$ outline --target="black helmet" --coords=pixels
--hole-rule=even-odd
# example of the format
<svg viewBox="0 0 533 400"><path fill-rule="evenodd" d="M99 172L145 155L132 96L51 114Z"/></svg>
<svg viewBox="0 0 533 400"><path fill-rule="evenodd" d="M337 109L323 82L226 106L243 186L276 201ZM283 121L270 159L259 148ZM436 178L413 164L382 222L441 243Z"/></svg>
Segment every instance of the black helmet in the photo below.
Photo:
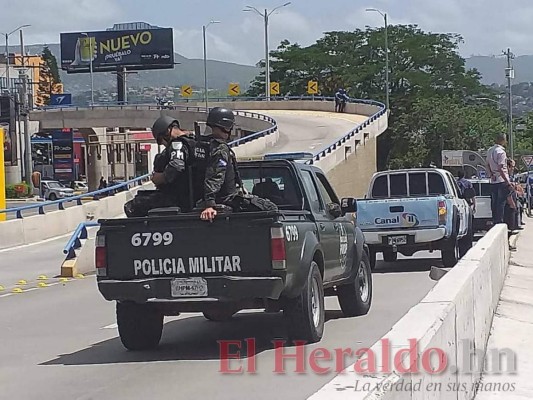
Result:
<svg viewBox="0 0 533 400"><path fill-rule="evenodd" d="M220 107L214 107L209 113L206 124L211 127L219 127L227 131L231 130L235 123L235 117L232 111L228 109Z"/></svg>
<svg viewBox="0 0 533 400"><path fill-rule="evenodd" d="M154 123L152 129L152 133L157 142L159 139L167 135L168 129L171 125L175 124L179 129L180 125L178 120L169 116L160 116Z"/></svg>

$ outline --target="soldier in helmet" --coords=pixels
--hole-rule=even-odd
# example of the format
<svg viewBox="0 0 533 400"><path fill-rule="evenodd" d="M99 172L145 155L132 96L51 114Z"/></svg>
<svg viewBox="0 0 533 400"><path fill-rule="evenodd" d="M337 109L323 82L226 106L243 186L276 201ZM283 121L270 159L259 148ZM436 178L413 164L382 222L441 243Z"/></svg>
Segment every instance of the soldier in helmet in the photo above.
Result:
<svg viewBox="0 0 533 400"><path fill-rule="evenodd" d="M195 141L193 136L181 129L178 120L168 116L162 116L155 121L152 129L152 133L158 144L166 147L161 153L157 155L154 161L154 169L152 181L156 187L169 196L176 205L186 212L192 210L196 201L200 198L201 193L195 193L193 182L193 173Z"/></svg>
<svg viewBox="0 0 533 400"><path fill-rule="evenodd" d="M152 181L156 187L157 191L139 191L136 197L125 205L125 211L128 216L146 216L150 209L165 207L178 207L184 212L190 211L201 196L201 191L194 189L193 165L195 140L187 132L182 130L178 120L169 116L162 116L153 123L152 133L157 143L166 147L161 153L156 155L154 162L154 171L152 175Z"/></svg>
<svg viewBox="0 0 533 400"><path fill-rule="evenodd" d="M237 175L235 155L227 144L236 119L232 111L228 109L220 107L215 107L209 112L206 125L210 127L212 132L209 145L209 158L207 163L206 172L204 183L204 190L203 203L205 208L201 214L201 219L206 220L213 220L217 213L214 208L216 204L229 204L237 195L239 191L237 185L238 176Z"/></svg>
<svg viewBox="0 0 533 400"><path fill-rule="evenodd" d="M206 124L212 129L209 146L209 156L206 166L204 183L203 204L204 209L201 213L201 219L212 221L217 214L214 206L221 204L230 207L234 210L243 211L270 210L278 208L268 200L244 193L234 153L227 144L235 123L235 116L231 110L220 107L215 107L209 112Z"/></svg>

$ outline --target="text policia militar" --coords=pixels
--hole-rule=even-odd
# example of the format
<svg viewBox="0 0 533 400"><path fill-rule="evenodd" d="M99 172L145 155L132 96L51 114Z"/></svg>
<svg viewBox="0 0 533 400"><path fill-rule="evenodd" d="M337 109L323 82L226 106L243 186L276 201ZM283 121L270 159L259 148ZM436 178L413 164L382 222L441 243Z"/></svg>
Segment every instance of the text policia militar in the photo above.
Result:
<svg viewBox="0 0 533 400"><path fill-rule="evenodd" d="M241 272L241 260L239 256L232 256L220 255L222 256L202 257L174 258L154 259L137 259L133 260L134 272L135 276L152 275L172 275L183 274L214 273Z"/></svg>
<svg viewBox="0 0 533 400"><path fill-rule="evenodd" d="M311 372L316 374L341 373L351 370L358 374L363 375L376 373L387 374L394 372L399 375L424 373L433 375L442 373L461 374L483 373L488 374L516 373L517 358L514 352L509 349L489 349L486 354L481 349L476 349L473 340L461 340L458 344L457 353L463 356L456 359L455 353L449 356L442 348L433 347L420 351L418 341L410 338L408 347L393 346L389 339L382 339L372 348L319 348L307 349L305 341L294 341L294 347L286 347L286 340L275 340L271 342L275 352L274 363L271 369L274 373L281 374L288 372L303 374ZM219 373L230 374L257 373L256 352L256 342L254 337L243 340L219 340L220 364ZM453 365L450 361L458 362ZM459 347L463 348L460 354Z"/></svg>

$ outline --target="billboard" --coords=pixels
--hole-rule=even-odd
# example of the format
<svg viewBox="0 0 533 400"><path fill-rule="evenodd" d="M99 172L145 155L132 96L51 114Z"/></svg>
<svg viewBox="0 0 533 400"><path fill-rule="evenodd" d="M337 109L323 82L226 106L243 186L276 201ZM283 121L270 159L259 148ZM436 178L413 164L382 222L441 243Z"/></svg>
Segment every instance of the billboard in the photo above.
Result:
<svg viewBox="0 0 533 400"><path fill-rule="evenodd" d="M463 166L463 151L459 150L460 151L450 150L443 150L442 153L442 166L445 167L459 166Z"/></svg>
<svg viewBox="0 0 533 400"><path fill-rule="evenodd" d="M61 68L69 73L85 73L90 71L91 60L93 71L112 71L122 66L126 66L128 70L163 69L174 68L173 35L172 28L160 28L158 29L130 30L116 30L81 33L61 33L60 37L61 57Z"/></svg>
<svg viewBox="0 0 533 400"><path fill-rule="evenodd" d="M54 179L61 181L70 181L74 180L74 167L73 144L73 133L72 129L66 128L52 131L52 146L53 168Z"/></svg>

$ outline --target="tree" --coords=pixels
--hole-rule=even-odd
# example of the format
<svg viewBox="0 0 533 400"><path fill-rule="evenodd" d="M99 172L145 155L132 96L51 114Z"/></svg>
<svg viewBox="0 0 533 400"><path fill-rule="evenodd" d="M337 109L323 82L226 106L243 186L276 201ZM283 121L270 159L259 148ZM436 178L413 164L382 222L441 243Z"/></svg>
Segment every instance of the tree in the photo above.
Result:
<svg viewBox="0 0 533 400"><path fill-rule="evenodd" d="M41 55L42 59L39 70L39 83L37 97L37 105L45 105L49 104L51 94L60 93L62 92L62 87L57 61L55 57L47 46L45 46Z"/></svg>
<svg viewBox="0 0 533 400"><path fill-rule="evenodd" d="M492 130L499 126L499 115L492 115L490 128L475 118L484 118L488 111L484 105L466 105L465 101L470 97L490 95L490 90L480 84L480 74L475 70L466 70L465 61L458 53L458 47L462 40L461 36L454 34L426 33L414 25L389 26L390 92L391 113L389 119L389 128L378 140L378 157L380 169L398 165L406 166L417 165L431 158L439 160L442 140L437 132L442 132L446 146L470 146L463 149L477 150L481 143L474 140L464 141L465 130L486 128ZM344 87L352 98L385 100L385 56L383 27L349 32L328 32L314 44L304 48L285 40L271 54L271 80L280 82L282 92L296 95L304 94L308 80L318 80L321 94L331 96L340 87ZM252 83L249 94L258 95L264 86L264 73ZM448 117L447 121L435 114L430 107L438 107L439 112Z"/></svg>

